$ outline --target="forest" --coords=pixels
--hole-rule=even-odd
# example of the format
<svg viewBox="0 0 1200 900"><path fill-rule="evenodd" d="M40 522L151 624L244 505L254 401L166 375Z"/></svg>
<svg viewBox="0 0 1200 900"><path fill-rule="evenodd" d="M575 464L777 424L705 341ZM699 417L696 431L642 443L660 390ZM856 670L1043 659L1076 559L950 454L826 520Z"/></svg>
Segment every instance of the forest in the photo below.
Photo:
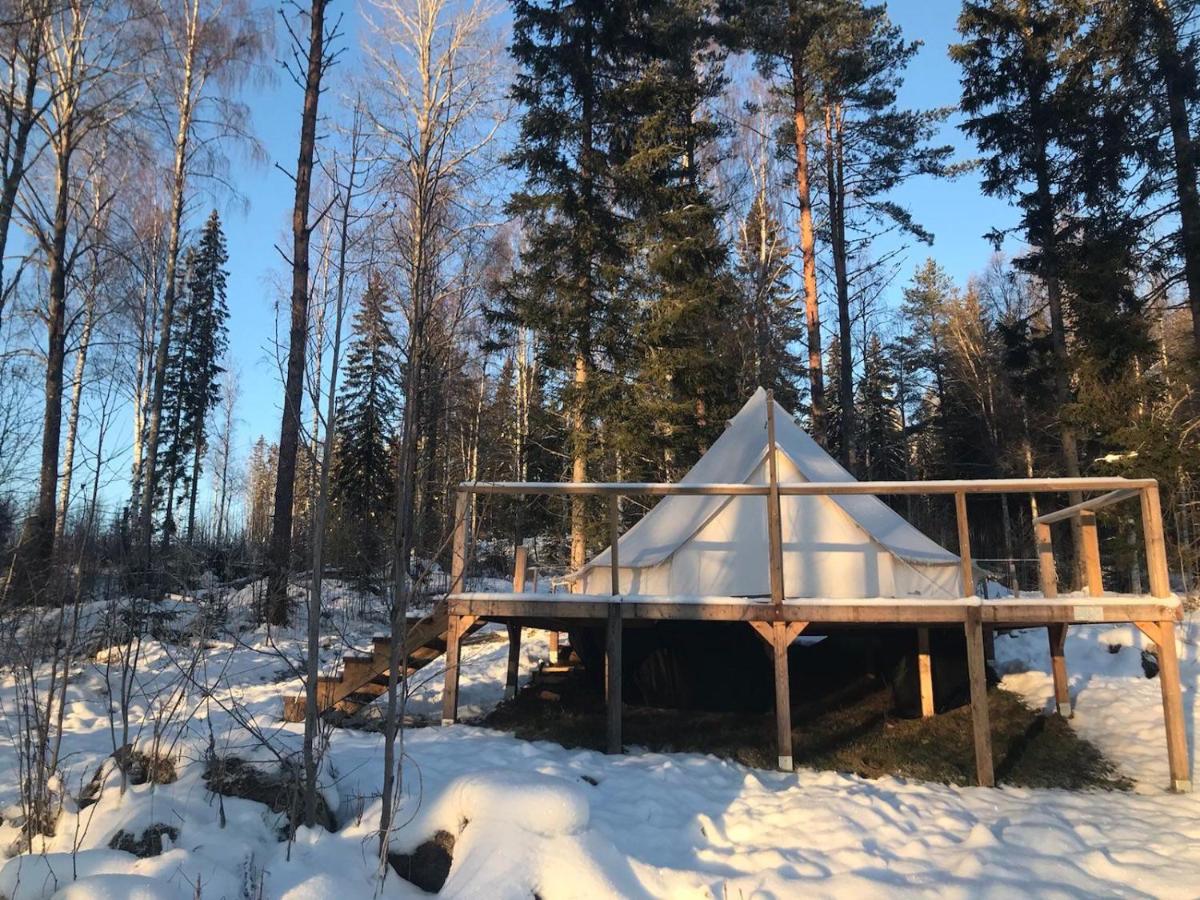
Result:
<svg viewBox="0 0 1200 900"><path fill-rule="evenodd" d="M55 602L113 579L151 594L217 579L267 575L263 619L288 621L287 579L329 567L383 593L396 571L445 568L455 484L462 480L673 481L689 469L757 386L769 387L826 449L860 480L1095 474L1153 476L1162 483L1172 569L1184 590L1195 582L1200 541L1197 362L1200 345L1200 197L1197 193L1195 3L1151 0L1106 5L1062 0L965 2L949 54L962 78L958 107L909 108L900 97L919 43L894 24L885 5L848 0L455 3L448 0L377 0L356 11L320 0L270 10L247 0L9 0L2 23L3 88L0 104L0 521L6 602ZM263 147L254 133L253 95L271 77L294 83L296 160L272 160L294 190L268 296L229 296L226 223ZM996 252L959 284L939 265L936 238L895 194L909 183L943 179L1012 207L1009 223L963 222L992 240ZM599 546L601 511L580 501L476 510L474 526L485 543L537 537L541 566L577 566ZM255 361L230 357L230 307L273 304L276 331L262 340L278 399L271 411L242 409L240 384ZM977 553L1008 580L1028 579L1033 504L1013 499L989 508ZM1119 585L1141 579L1129 522L1112 515L1102 521ZM937 540L953 540L942 508L909 502L902 512Z"/></svg>
<svg viewBox="0 0 1200 900"><path fill-rule="evenodd" d="M1073 810L1073 795L967 794L959 774L822 762L780 775L706 746L601 763L582 750L456 723L460 638L476 656L463 677L463 709L511 713L521 671L559 662L559 633L522 625L445 611L452 571L487 590L524 590L526 561L547 583L582 566L655 502L628 496L612 508L581 495L457 499L461 482L678 482L762 387L854 478L871 482L1093 476L1158 479L1165 536L1145 525L1136 502L1097 515L1105 587L1183 609L1179 660L1168 623L1099 619L1070 638L1090 650L1071 687L1084 697L1073 727L1065 668L1039 680L1046 634L1005 634L998 746L1063 741L1042 767L1067 780L1021 782L999 752L997 778L1012 785L1123 790L1161 775L1141 749L1148 719L1197 691L1194 606L1200 572L1200 4L1191 0L948 0L928 4L929 32L915 33L908 0L280 0L0 0L0 841L0 897L43 897L21 873L71 860L71 878L154 872L190 897L410 896L392 880L448 828L501 875L444 860L456 896L684 896L787 896L811 859L781 855L778 843L828 834L805 823L818 794L851 835L819 859L856 879L881 821L911 850L910 798L929 803L913 886L970 885L1038 852L1044 830L1010 834L1059 802L1074 852L1031 869L1048 893L1083 895L1121 866L1109 846L1183 843L1146 893L1169 894L1199 869L1196 808L1125 797ZM884 498L959 564L966 595L983 583L1020 595L1040 588L1034 518L1076 504L1083 494L972 494L969 541L962 493ZM955 727L991 751L993 733L958 709L938 708L921 680L923 718L895 726L917 749L955 752ZM783 549L772 552L775 705L790 749L787 654L808 622L783 623ZM1079 514L1053 545L1063 590L1091 587ZM327 701L357 666L377 718L341 730ZM970 599L971 702L988 707L978 598ZM442 664L453 714L433 730L434 690L416 671L453 647ZM1186 791L1186 739L1181 712L1170 725L1172 785ZM749 873L719 854L757 840L770 864ZM712 798L671 782L685 752L713 789ZM946 246L946 223L984 248L968 266ZM955 77L947 104L919 104L940 71ZM998 855L972 875L945 847ZM687 828L659 828L676 804L691 803ZM1051 622L1051 653L1060 664L1068 626ZM770 829L757 814L800 790ZM620 664L607 684L620 736ZM455 781L478 761L494 767L488 781ZM921 625L913 653L929 668L929 626ZM892 706L870 720L892 741ZM1056 874L1104 857L1104 872ZM823 887L861 897L859 880ZM524 892L487 893L507 877ZM1052 693L1060 719L1037 712Z"/></svg>

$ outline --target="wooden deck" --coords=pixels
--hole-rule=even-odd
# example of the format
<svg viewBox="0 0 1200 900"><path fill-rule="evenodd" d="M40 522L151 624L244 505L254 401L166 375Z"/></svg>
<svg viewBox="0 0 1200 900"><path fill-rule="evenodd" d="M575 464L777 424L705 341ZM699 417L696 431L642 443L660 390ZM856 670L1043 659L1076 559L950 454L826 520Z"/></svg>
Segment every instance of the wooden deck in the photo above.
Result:
<svg viewBox="0 0 1200 900"><path fill-rule="evenodd" d="M766 642L774 662L779 767L792 770L790 708L787 648L805 629L837 626L916 627L918 635L918 670L923 715L934 714L929 628L962 627L966 640L978 784L995 785L985 673L985 647L994 628L1046 627L1058 714L1071 715L1064 647L1067 631L1073 624L1132 623L1157 645L1171 791L1188 791L1192 787L1174 632L1182 610L1170 588L1157 482L1152 479L1098 478L1057 478L924 482L779 483L772 463L767 484L525 483L463 483L458 490L448 613L446 676L442 724L456 721L461 635L484 619L507 624L510 638L509 691L514 689L521 627L564 628L573 621L606 626L608 752L621 752L621 647L623 629L637 623L667 619L745 622ZM943 599L813 599L784 597L779 499L782 495L896 495L948 494L954 497L964 597ZM619 519L616 500L625 495L676 495L766 496L771 594L768 598L621 595L619 588ZM468 510L475 494L605 496L609 503L611 593L553 595L524 593L524 548L518 548L513 593L473 593L464 591L464 574L469 553ZM974 595L967 496L988 493L1070 493L1097 495L1034 520L1042 598L982 600ZM1105 592L1096 525L1096 510L1133 499L1139 500L1150 595L1126 596ZM1050 525L1078 520L1086 590L1081 594L1059 597ZM768 403L768 447L774 448L773 404Z"/></svg>

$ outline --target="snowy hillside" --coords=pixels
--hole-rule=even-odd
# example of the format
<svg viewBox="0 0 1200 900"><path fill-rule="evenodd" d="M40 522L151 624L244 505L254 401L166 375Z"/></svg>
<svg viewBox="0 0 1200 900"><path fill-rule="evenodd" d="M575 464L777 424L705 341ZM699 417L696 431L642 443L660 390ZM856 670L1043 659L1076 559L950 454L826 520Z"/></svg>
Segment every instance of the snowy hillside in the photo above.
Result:
<svg viewBox="0 0 1200 900"><path fill-rule="evenodd" d="M631 753L622 758L534 743L471 726L409 728L404 737L405 798L393 851L408 852L442 830L456 838L443 897L707 897L1057 895L1190 897L1200 889L1200 797L1165 794L1167 775L1158 682L1143 676L1138 649L1144 640L1130 628L1091 626L1072 629L1067 649L1078 730L1137 782L1135 794L963 788L801 770L793 775L755 770L704 755ZM55 836L0 865L0 896L16 898L337 898L422 896L418 889L393 875L378 889L375 839L383 739L370 731L334 730L327 759L325 797L339 830L300 830L293 845L277 839L283 816L260 803L212 794L204 774L213 757L257 760L271 767L301 746L302 726L280 721L281 697L301 688L288 666L302 658L302 630L268 633L263 629L213 635L193 652L185 643L146 641L138 664L131 718L141 750L152 742L155 720L169 720L160 741L178 757L174 782L130 784L123 796L111 762L96 801L80 809L76 802L114 747L109 700L120 693L117 675L104 652L80 667L69 687L62 752L67 804ZM466 648L461 709L468 717L497 703L502 696L506 653L503 629L488 629ZM1049 706L1051 691L1044 632L1033 631L997 640L1004 684L1039 706ZM8 739L0 742L0 847L10 848L19 837L18 755ZM1200 620L1180 630L1185 706L1195 735ZM359 646L380 628L368 608L348 602L333 605L332 628ZM408 711L416 720L436 715L442 673L423 675ZM154 825L164 852L144 858L109 847L119 831L136 843ZM15 738L16 680L9 671L0 676L1 721ZM526 675L547 651L536 635L528 635L523 663ZM330 641L326 663L334 665L344 646ZM244 595L231 603L230 621L237 622ZM190 603L175 604L186 622Z"/></svg>

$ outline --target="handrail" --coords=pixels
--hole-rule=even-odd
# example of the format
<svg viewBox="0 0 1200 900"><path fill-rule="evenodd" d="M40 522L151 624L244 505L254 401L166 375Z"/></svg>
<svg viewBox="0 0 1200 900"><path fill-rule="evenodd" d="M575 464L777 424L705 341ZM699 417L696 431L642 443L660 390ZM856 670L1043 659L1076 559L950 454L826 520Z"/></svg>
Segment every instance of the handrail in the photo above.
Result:
<svg viewBox="0 0 1200 900"><path fill-rule="evenodd" d="M1117 477L1082 477L1076 478L986 479L914 481L838 482L780 482L779 493L790 496L811 495L886 495L982 493L1059 493L1079 491L1136 491L1158 486L1157 480L1152 478L1132 479ZM767 484L723 483L620 482L515 482L481 481L459 483L458 491L468 494L627 495L680 495L767 496L771 487Z"/></svg>
<svg viewBox="0 0 1200 900"><path fill-rule="evenodd" d="M1067 520L1083 512L1091 512L1138 496L1138 490L1134 488L1125 488L1112 491L1103 495L1037 517L1033 519L1034 524L1052 524Z"/></svg>

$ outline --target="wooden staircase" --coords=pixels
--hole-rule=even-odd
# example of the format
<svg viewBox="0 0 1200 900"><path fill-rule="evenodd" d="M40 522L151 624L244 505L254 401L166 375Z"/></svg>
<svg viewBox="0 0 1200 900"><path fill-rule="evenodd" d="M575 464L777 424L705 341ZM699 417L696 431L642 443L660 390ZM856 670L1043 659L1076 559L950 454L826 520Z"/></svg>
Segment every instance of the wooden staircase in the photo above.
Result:
<svg viewBox="0 0 1200 900"><path fill-rule="evenodd" d="M342 670L338 676L318 676L318 706L321 714L333 709L351 716L387 692L391 644L390 635L374 636L372 654L348 654L344 656ZM433 613L408 623L408 665L402 677L408 677L444 654L447 644L448 616L444 604L439 603ZM299 695L284 699L284 720L291 722L304 721L307 697ZM471 634L485 623L476 620L465 634Z"/></svg>

